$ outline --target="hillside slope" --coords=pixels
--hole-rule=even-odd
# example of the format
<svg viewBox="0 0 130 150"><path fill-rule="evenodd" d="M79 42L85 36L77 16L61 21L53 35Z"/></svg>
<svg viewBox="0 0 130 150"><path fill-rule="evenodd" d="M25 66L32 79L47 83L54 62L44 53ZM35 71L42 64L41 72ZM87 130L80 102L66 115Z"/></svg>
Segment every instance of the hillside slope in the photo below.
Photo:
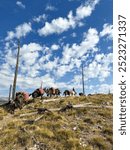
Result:
<svg viewBox="0 0 130 150"><path fill-rule="evenodd" d="M45 100L47 98L43 98L43 100L35 99L35 102L31 103L27 105L21 110L16 110L14 114L10 114L0 107L0 150L60 150L112 150L112 141L113 143L112 134L112 127L113 123L112 116L112 100L113 98L111 94L95 94L95 95L79 97L70 97L62 98L64 97L53 98ZM77 108L70 109L59 113L57 108L63 108L70 101L75 107L75 104ZM43 107L51 110L51 112L46 111L43 113L37 113L38 108L43 108ZM77 105L81 103L83 105Z"/></svg>

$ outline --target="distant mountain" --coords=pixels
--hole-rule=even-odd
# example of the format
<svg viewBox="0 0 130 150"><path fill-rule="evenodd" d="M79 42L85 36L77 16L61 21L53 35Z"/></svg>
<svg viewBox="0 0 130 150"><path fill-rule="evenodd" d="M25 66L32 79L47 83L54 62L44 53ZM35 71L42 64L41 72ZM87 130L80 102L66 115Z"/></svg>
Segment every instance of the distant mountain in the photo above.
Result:
<svg viewBox="0 0 130 150"><path fill-rule="evenodd" d="M0 104L2 104L8 101L8 97L0 97Z"/></svg>

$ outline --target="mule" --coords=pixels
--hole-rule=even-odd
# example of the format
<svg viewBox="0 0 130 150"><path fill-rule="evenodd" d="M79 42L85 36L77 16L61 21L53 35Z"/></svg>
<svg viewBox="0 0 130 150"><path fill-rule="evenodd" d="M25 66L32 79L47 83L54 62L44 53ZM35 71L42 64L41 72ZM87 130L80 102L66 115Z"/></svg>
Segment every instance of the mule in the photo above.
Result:
<svg viewBox="0 0 130 150"><path fill-rule="evenodd" d="M42 97L40 98L42 99L45 92L45 90L41 88L36 89L33 93L29 94L29 96L31 96L31 94L34 99L38 97Z"/></svg>
<svg viewBox="0 0 130 150"><path fill-rule="evenodd" d="M68 96L73 96L77 94L74 88L71 90L65 90L63 93L63 95Z"/></svg>
<svg viewBox="0 0 130 150"><path fill-rule="evenodd" d="M49 95L49 97L56 96L60 96L60 92L61 93L59 89L57 87L56 89L52 87L51 88L45 89L45 91L48 97Z"/></svg>

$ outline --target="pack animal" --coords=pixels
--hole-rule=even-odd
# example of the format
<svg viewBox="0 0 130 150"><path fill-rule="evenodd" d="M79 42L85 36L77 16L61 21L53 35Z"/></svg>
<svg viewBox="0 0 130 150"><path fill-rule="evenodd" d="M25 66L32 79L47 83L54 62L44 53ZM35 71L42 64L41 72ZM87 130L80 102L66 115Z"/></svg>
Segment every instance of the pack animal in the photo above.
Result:
<svg viewBox="0 0 130 150"><path fill-rule="evenodd" d="M39 88L37 89L32 93L28 95L31 96L31 94L34 99L41 96L41 100L42 99L45 92L45 89Z"/></svg>
<svg viewBox="0 0 130 150"><path fill-rule="evenodd" d="M15 109L19 108L20 109L24 108L22 107L29 102L29 93L25 92L17 92L14 100L10 100L8 104L8 111L13 114L15 110Z"/></svg>
<svg viewBox="0 0 130 150"><path fill-rule="evenodd" d="M68 96L73 96L77 94L74 88L71 90L65 90L63 93L63 95Z"/></svg>
<svg viewBox="0 0 130 150"><path fill-rule="evenodd" d="M60 92L61 93L59 89L57 88L50 87L52 88L45 89L45 91L48 97L49 95L49 97L56 96L60 96Z"/></svg>

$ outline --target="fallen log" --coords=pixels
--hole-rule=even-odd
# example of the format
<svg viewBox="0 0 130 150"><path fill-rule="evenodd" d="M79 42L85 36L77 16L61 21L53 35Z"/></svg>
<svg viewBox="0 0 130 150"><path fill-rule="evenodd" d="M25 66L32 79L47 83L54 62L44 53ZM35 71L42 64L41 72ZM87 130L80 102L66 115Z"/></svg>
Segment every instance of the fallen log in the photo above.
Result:
<svg viewBox="0 0 130 150"><path fill-rule="evenodd" d="M19 117L29 116L34 115L39 113L35 112L30 112L32 113L21 114Z"/></svg>
<svg viewBox="0 0 130 150"><path fill-rule="evenodd" d="M113 106L104 106L104 105L91 105L92 103L84 103L84 104L73 105L73 108L79 109L78 108L97 108L98 109L98 108L109 108L109 109L113 109ZM32 112L32 113L21 114L20 117L24 117L24 116L30 116L35 114L40 114L40 113L38 113L38 111L35 112ZM47 109L49 112L60 111L62 108L53 108L53 109ZM40 109L45 109L45 108L40 108ZM41 114L43 114L41 113ZM38 108L37 108L38 109ZM62 111L61 111L62 112Z"/></svg>

